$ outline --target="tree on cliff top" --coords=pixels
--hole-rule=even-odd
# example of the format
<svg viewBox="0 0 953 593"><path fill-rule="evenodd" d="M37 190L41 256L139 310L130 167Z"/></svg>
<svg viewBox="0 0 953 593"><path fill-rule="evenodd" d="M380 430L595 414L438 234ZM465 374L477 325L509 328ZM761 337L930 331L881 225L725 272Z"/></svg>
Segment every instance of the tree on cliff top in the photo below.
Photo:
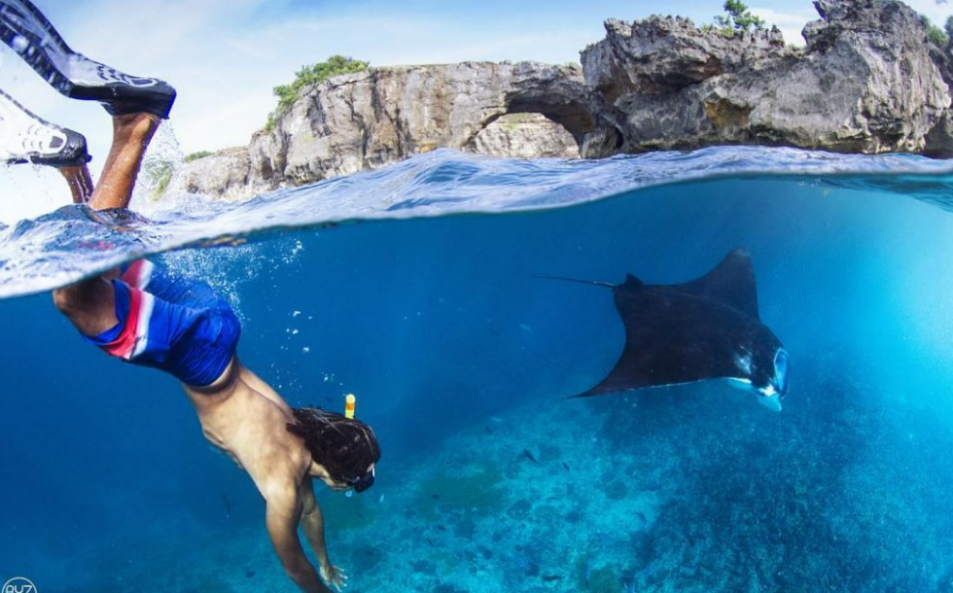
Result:
<svg viewBox="0 0 953 593"><path fill-rule="evenodd" d="M756 30L765 30L765 20L751 14L747 6L740 0L726 0L723 7L728 16L723 16L719 15L714 18L715 22L720 26L725 34L732 34L736 31L749 31L752 27Z"/></svg>
<svg viewBox="0 0 953 593"><path fill-rule="evenodd" d="M301 90L307 87L324 81L338 75L358 72L366 70L369 66L369 62L357 60L339 55L332 55L326 61L303 67L295 74L294 82L286 85L279 85L273 88L273 93L278 99L278 107L269 116L266 129L273 129L279 117L288 112L298 97Z"/></svg>
<svg viewBox="0 0 953 593"><path fill-rule="evenodd" d="M927 38L931 43L944 48L949 42L948 34L932 23L928 17L924 15L920 15L920 19L926 31ZM951 26L950 19L948 19L946 25L947 32L949 31Z"/></svg>

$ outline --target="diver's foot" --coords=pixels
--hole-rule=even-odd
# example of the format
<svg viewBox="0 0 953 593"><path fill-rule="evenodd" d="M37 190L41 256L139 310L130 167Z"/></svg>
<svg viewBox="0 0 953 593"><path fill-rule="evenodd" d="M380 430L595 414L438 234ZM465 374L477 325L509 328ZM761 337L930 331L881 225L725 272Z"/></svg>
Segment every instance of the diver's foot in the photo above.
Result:
<svg viewBox="0 0 953 593"><path fill-rule="evenodd" d="M167 119L176 95L174 88L159 79L129 75L90 59L72 50L45 16L28 0L2 0L0 4L0 40L8 45L54 88L69 98L100 101L112 116L145 112Z"/></svg>
<svg viewBox="0 0 953 593"><path fill-rule="evenodd" d="M49 123L28 111L9 96L0 91L0 163L12 164L29 163L59 167L82 166L90 160L85 139L81 134Z"/></svg>

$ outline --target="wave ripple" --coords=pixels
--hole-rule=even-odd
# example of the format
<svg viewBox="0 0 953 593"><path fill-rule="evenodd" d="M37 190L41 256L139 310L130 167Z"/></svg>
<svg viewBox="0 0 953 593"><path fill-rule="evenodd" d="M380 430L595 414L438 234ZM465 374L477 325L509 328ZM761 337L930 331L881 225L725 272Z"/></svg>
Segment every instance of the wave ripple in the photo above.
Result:
<svg viewBox="0 0 953 593"><path fill-rule="evenodd" d="M690 152L661 152L593 161L544 159L530 160L498 159L443 150L417 156L385 168L324 181L308 186L279 190L239 204L207 199L200 196L179 196L163 201L145 216L126 211L96 212L82 206L67 206L47 215L8 227L0 225L0 299L53 289L102 272L136 258L184 247L230 244L258 232L372 220L401 219L475 213L491 214L555 208L581 204L658 185L728 178L794 178L837 187L898 193L920 199L947 210L953 210L953 163L906 155L860 156L783 148L719 147Z"/></svg>

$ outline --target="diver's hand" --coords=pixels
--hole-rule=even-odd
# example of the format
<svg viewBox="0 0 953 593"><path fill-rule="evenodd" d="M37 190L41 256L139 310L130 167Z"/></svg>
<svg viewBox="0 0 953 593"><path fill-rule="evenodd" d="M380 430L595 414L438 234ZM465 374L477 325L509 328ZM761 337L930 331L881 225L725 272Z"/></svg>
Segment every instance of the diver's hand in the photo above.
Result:
<svg viewBox="0 0 953 593"><path fill-rule="evenodd" d="M340 592L346 586L348 577L344 570L329 563L322 563L320 566L320 574L323 580L331 587Z"/></svg>

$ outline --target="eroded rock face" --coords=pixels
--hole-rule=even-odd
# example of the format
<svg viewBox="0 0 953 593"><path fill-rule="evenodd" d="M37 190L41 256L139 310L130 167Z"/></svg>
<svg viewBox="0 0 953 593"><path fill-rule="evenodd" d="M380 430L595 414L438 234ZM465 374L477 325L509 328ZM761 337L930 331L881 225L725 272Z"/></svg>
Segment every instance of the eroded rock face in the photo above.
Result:
<svg viewBox="0 0 953 593"><path fill-rule="evenodd" d="M659 149L692 149L715 144L760 144L870 153L892 151L940 153L949 136L941 126L952 97L942 72L950 55L930 45L918 14L901 3L884 0L819 0L814 3L822 19L808 24L804 31L807 44L803 51L786 47L777 30L725 37L715 30L701 31L686 19L654 17L629 24L608 20L606 38L581 53L587 83L603 101L597 124L616 130L618 147L607 141L604 129L596 141L587 143L587 157Z"/></svg>
<svg viewBox="0 0 953 593"><path fill-rule="evenodd" d="M898 151L953 157L953 117L950 113L953 61L949 49L931 45L917 12L894 0L818 0L814 3L821 18L804 27L805 49L788 47L777 30L725 36L716 30L701 30L685 18L653 17L637 22L606 21L607 38L582 51L582 69L524 62L515 64L474 63L377 69L337 77L309 89L271 131L257 132L247 149L228 151L191 163L176 177L177 189L242 198L282 186L302 184L378 166L441 147L515 157L580 155L589 158L660 149L688 149L727 144L780 145L845 152L877 153ZM526 119L514 127L512 117Z"/></svg>
<svg viewBox="0 0 953 593"><path fill-rule="evenodd" d="M222 150L215 154L189 163L177 174L174 182L178 191L215 196L226 199L241 199L270 189L269 185L262 181L249 181L250 165L248 149L242 147Z"/></svg>
<svg viewBox="0 0 953 593"><path fill-rule="evenodd" d="M518 113L504 115L490 124L476 135L470 143L463 147L465 151L505 158L579 158L579 148L575 139L564 127L537 113Z"/></svg>
<svg viewBox="0 0 953 593"><path fill-rule="evenodd" d="M375 69L333 78L307 91L278 122L274 130L256 133L245 153L247 170L237 154L208 157L187 165L177 178L178 189L195 188L219 195L213 185L220 183L223 188L247 187L246 196L285 185L296 185L385 165L402 158L442 147L473 150L478 146L513 155L527 153L528 133L519 138L485 131L492 123L508 113L530 112L540 114L566 131L562 134L547 133L536 136L536 154L565 154L567 133L574 145L593 129L589 106L589 93L579 68L525 62L513 64L477 63ZM220 167L226 170L214 178L199 171Z"/></svg>

